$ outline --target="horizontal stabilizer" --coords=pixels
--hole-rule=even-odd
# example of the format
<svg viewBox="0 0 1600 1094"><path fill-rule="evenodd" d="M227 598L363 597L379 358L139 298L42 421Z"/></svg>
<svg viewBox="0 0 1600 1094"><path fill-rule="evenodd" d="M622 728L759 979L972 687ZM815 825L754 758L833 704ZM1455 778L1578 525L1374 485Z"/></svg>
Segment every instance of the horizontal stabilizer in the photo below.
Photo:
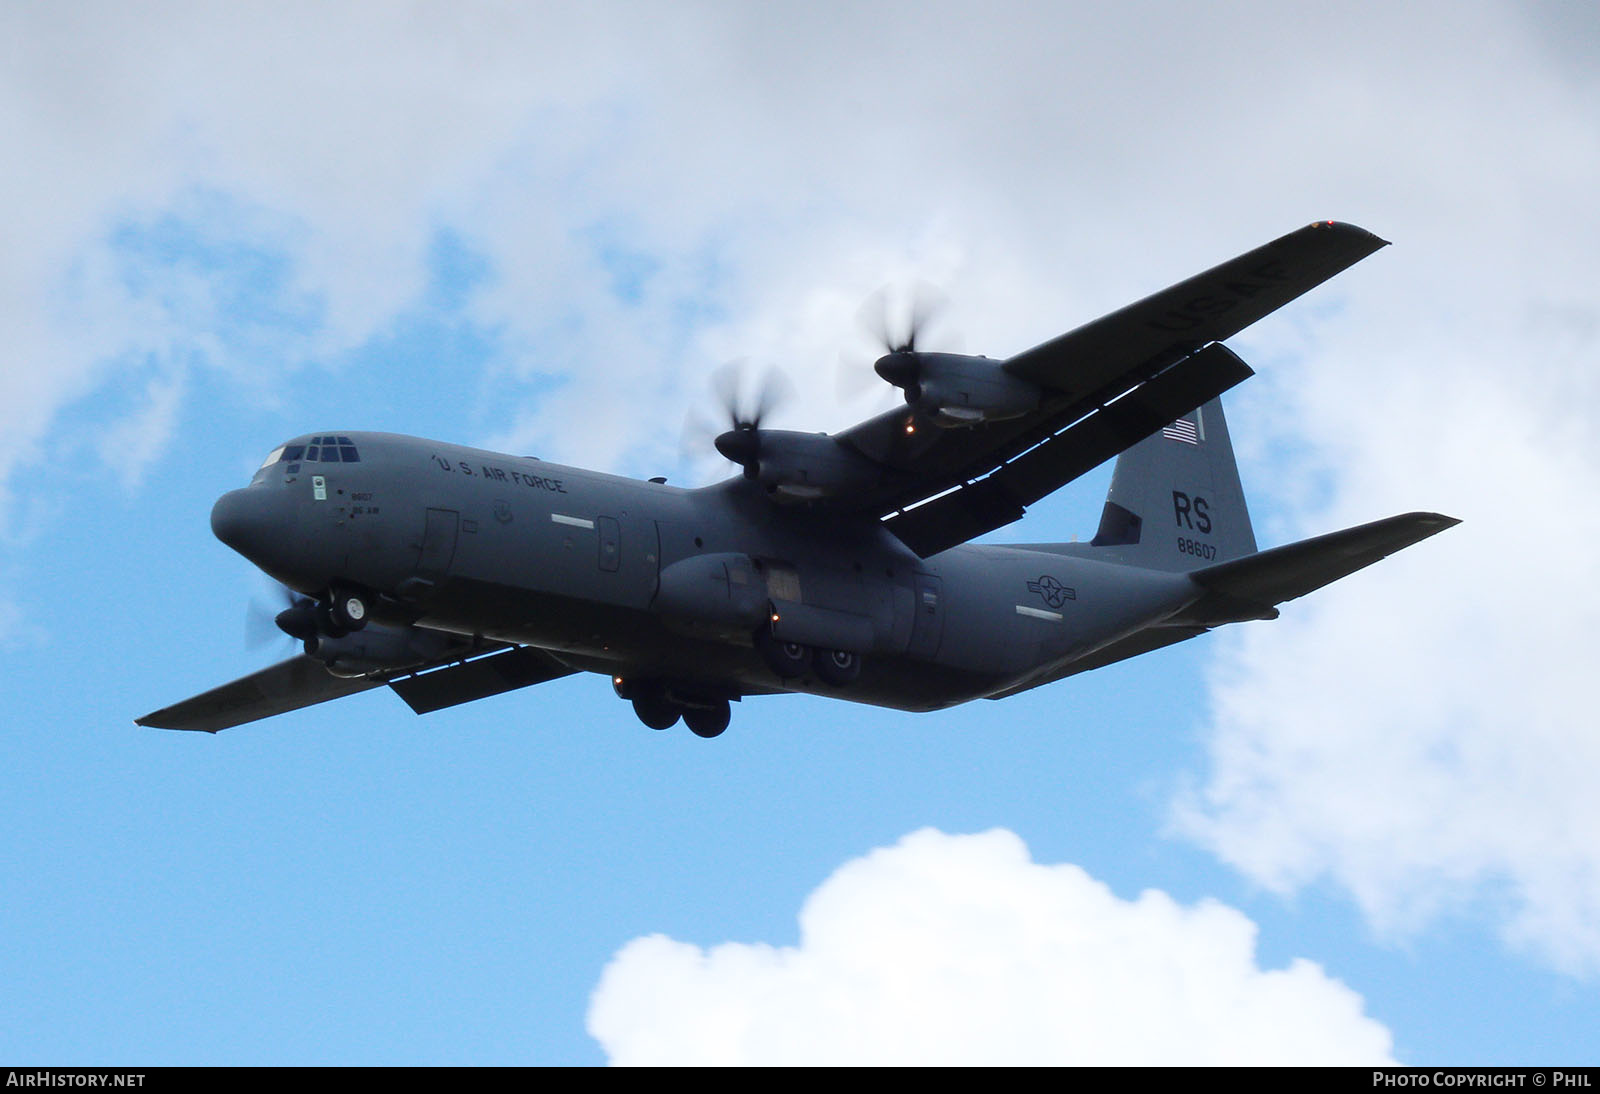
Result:
<svg viewBox="0 0 1600 1094"><path fill-rule="evenodd" d="M303 655L298 655L236 680L138 719L135 724L156 728L213 732L364 691L381 685L381 681L367 678L342 678L330 674L321 662Z"/></svg>
<svg viewBox="0 0 1600 1094"><path fill-rule="evenodd" d="M421 674L390 681L390 687L419 715L573 674L575 670L566 666L544 651L533 647L519 647Z"/></svg>
<svg viewBox="0 0 1600 1094"><path fill-rule="evenodd" d="M1177 625L1216 626L1236 621L1276 617L1276 605L1305 595L1459 523L1457 519L1435 513L1416 513L1401 515L1290 544L1191 572L1188 576L1207 591L1200 600L1169 621Z"/></svg>

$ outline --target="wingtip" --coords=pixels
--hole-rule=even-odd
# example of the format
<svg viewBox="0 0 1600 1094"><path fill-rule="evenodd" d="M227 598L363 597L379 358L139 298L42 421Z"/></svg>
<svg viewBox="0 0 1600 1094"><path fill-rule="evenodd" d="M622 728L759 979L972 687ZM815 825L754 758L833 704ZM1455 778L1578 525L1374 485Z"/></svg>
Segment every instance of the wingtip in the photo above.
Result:
<svg viewBox="0 0 1600 1094"><path fill-rule="evenodd" d="M165 730L196 730L214 735L219 731L213 728L174 725L162 718L164 711L158 711L133 720L135 725L144 728L157 728Z"/></svg>
<svg viewBox="0 0 1600 1094"><path fill-rule="evenodd" d="M1460 519L1441 513L1425 511L1415 511L1392 519L1398 522L1405 522L1416 530L1416 542L1432 537L1462 523Z"/></svg>
<svg viewBox="0 0 1600 1094"><path fill-rule="evenodd" d="M1390 245L1389 241L1361 227L1348 222L1342 222L1330 219L1313 222L1309 227L1318 230L1330 230L1352 237L1364 238L1372 244L1374 250Z"/></svg>
<svg viewBox="0 0 1600 1094"><path fill-rule="evenodd" d="M1436 526L1442 529L1462 523L1460 519L1442 513L1426 511L1417 511L1403 515L1404 517L1418 523Z"/></svg>

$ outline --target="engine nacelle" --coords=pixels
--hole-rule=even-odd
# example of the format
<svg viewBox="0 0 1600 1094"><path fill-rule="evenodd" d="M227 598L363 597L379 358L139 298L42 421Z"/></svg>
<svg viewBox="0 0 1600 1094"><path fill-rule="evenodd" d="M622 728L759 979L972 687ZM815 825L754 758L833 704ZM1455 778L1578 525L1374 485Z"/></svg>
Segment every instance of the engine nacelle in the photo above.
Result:
<svg viewBox="0 0 1600 1094"><path fill-rule="evenodd" d="M305 654L323 663L332 675L351 678L415 667L443 659L459 647L467 651L462 639L447 634L410 627L397 627L373 623L359 630L335 638L320 633L305 641Z"/></svg>
<svg viewBox="0 0 1600 1094"><path fill-rule="evenodd" d="M869 490L878 485L882 472L878 466L826 434L763 429L759 431L759 450L755 465L755 477L777 501L808 502L843 493Z"/></svg>
<svg viewBox="0 0 1600 1094"><path fill-rule="evenodd" d="M899 352L884 356L874 366L881 376L905 390L906 400L939 426L958 427L1019 417L1037 409L1044 395L1040 386L1006 373L1001 362L987 357L942 353Z"/></svg>

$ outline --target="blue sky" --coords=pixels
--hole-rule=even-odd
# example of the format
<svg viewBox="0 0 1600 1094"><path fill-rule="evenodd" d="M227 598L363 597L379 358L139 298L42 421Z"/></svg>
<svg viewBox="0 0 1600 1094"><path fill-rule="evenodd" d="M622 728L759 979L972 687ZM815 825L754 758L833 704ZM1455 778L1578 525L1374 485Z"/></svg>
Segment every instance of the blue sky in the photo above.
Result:
<svg viewBox="0 0 1600 1094"><path fill-rule="evenodd" d="M1600 1013L1600 813L1589 787L1600 750L1590 696L1593 513L1595 381L1599 27L1583 8L1481 4L1355 9L1305 54L1307 27L1274 6L1013 7L981 20L961 7L872 5L804 13L702 3L643 13L630 6L209 7L14 4L1 16L0 139L15 167L0 184L16 217L0 268L0 307L11 335L0 370L0 627L7 757L0 798L0 1057L49 1063L590 1063L650 1060L1192 1060L1221 1044L1232 1059L1397 1059L1409 1063L1595 1063ZM210 737L137 729L131 719L286 654L245 643L245 614L266 583L208 532L209 506L288 436L327 429L407 432L677 482L707 482L726 466L680 453L685 414L710 406L710 374L734 357L784 367L796 384L780 425L831 430L873 411L872 396L839 404L839 357L864 355L856 313L875 290L932 282L951 300L940 326L969 352L1008 355L1317 217L1353 220L1396 243L1230 343L1260 373L1228 400L1259 539L1266 545L1416 508L1464 517L1461 528L1257 624L999 702L919 717L795 696L750 699L720 740L645 730L598 676L568 679L419 719L384 690ZM993 538L1044 541L1091 535L1108 478L1102 468ZM963 1001L994 997L1027 1009L1007 1036L973 1025Z"/></svg>

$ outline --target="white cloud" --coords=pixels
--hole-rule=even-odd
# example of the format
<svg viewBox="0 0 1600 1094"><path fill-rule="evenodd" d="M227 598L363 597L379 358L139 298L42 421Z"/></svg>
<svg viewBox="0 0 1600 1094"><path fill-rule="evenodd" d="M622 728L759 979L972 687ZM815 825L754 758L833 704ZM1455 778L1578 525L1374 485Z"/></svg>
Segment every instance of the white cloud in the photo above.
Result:
<svg viewBox="0 0 1600 1094"><path fill-rule="evenodd" d="M1254 954L1256 926L1239 912L1210 901L1186 908L1154 889L1126 902L1073 865L1036 865L1017 836L1002 829L965 837L924 830L839 868L803 905L798 947L727 943L707 950L657 935L631 941L609 963L591 1001L588 1025L614 1064L1094 1064L1311 1063L1376 1065L1391 1062L1391 1034L1364 1013L1360 996L1303 958L1280 970L1261 970Z"/></svg>
<svg viewBox="0 0 1600 1094"><path fill-rule="evenodd" d="M134 416L107 430L100 439L101 456L105 463L114 469L127 487L135 486L164 450L176 427L177 409L183 393L183 383L180 377L159 375L149 380L141 402L141 406Z"/></svg>
<svg viewBox="0 0 1600 1094"><path fill-rule="evenodd" d="M1416 931L1440 911L1480 905L1515 944L1562 971L1600 973L1600 807L1591 788L1600 753L1592 702L1593 621L1600 612L1600 589L1586 579L1600 534L1600 517L1587 502L1600 469L1593 440L1511 385L1477 375L1402 406L1431 402L1435 412L1423 423L1377 400L1351 399L1343 412L1323 410L1352 451L1339 461L1337 504L1316 530L1433 503L1466 519L1460 527L1287 610L1279 622L1247 629L1230 639L1213 679L1209 773L1179 805L1179 826L1259 881L1283 892L1327 875L1347 887L1378 926L1394 935Z"/></svg>

